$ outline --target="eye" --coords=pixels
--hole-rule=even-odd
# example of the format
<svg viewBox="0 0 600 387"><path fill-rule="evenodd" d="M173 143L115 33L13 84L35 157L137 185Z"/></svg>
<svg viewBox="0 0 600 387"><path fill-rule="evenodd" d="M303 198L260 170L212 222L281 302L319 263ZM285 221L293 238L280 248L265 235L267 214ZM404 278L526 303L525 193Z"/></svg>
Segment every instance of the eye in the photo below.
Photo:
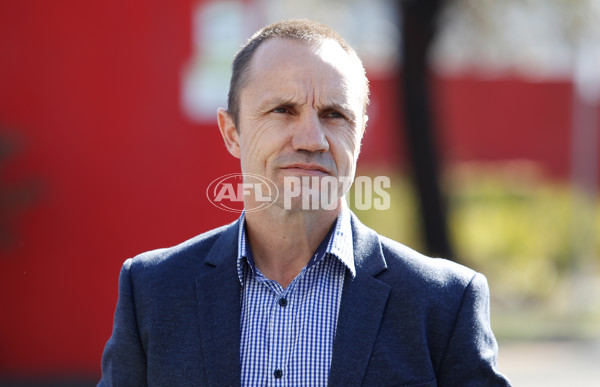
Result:
<svg viewBox="0 0 600 387"><path fill-rule="evenodd" d="M336 111L328 111L324 116L325 118L336 119L344 119L346 118L343 114Z"/></svg>
<svg viewBox="0 0 600 387"><path fill-rule="evenodd" d="M285 107L278 107L274 109L273 108L272 112L277 113L288 113L289 111L289 109Z"/></svg>

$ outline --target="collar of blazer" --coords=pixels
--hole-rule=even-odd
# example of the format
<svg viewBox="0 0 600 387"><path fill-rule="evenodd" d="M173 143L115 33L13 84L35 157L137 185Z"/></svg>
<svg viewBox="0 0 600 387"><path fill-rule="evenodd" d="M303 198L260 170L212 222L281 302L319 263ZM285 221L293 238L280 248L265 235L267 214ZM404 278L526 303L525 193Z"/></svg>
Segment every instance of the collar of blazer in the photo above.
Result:
<svg viewBox="0 0 600 387"><path fill-rule="evenodd" d="M372 276L376 276L387 268L387 265L382 251L378 233L362 224L355 214L350 211L355 264L357 268L362 270ZM204 260L205 264L216 267L224 263L230 266L232 257L235 259L237 252L237 233L239 226L240 218L234 222L224 227L224 230L221 235L216 241Z"/></svg>

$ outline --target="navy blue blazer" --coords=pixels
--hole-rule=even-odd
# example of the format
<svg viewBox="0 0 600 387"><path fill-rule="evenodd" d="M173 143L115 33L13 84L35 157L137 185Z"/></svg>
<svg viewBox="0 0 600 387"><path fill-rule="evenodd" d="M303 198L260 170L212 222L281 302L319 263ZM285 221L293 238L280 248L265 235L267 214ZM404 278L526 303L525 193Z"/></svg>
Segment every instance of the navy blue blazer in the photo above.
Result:
<svg viewBox="0 0 600 387"><path fill-rule="evenodd" d="M352 225L356 272L355 279L347 275L343 289L329 379L329 386L508 386L508 382L496 369L497 345L489 323L489 294L485 276L446 260L428 258L367 228L352 214ZM119 281L119 294L114 320L113 332L104 349L100 386L240 386L240 285L236 268L238 221L196 237L175 247L148 252L124 262Z"/></svg>

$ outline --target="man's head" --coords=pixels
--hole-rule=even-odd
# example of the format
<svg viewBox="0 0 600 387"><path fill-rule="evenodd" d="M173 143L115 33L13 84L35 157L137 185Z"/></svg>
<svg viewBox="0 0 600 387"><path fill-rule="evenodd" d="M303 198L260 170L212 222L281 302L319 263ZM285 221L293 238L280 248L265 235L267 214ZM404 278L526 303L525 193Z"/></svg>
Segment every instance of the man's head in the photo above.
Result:
<svg viewBox="0 0 600 387"><path fill-rule="evenodd" d="M361 141L367 120L365 109L368 97L368 85L363 67L355 52L329 28L309 21L289 21L272 25L260 31L247 46L251 54L241 54L245 59L236 58L230 96L231 102L229 112L219 108L218 116L219 127L229 152L241 161L242 173L262 176L276 183L280 193L285 192L287 183L294 179L302 179L304 188L310 188L303 181L339 182L337 190L328 195L340 206L342 197L353 179Z"/></svg>
<svg viewBox="0 0 600 387"><path fill-rule="evenodd" d="M295 40L314 46L326 40L332 40L339 44L347 53L353 62L362 73L364 84L364 114L369 101L369 85L362 62L354 50L336 31L325 25L305 19L286 20L269 25L255 33L235 56L232 67L232 73L228 98L228 110L237 126L239 123L240 93L247 82L248 72L253 57L258 48L266 41L273 38L279 38Z"/></svg>

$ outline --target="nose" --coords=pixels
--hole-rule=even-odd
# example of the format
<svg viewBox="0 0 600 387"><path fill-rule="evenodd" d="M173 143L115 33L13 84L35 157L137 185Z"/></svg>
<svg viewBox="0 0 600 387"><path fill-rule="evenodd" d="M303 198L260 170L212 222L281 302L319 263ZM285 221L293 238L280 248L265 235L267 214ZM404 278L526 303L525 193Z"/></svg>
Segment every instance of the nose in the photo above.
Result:
<svg viewBox="0 0 600 387"><path fill-rule="evenodd" d="M329 143L323 130L323 126L320 119L316 114L312 115L306 114L298 120L296 129L295 128L292 140L292 146L294 150L303 150L313 152L325 152L329 150Z"/></svg>

